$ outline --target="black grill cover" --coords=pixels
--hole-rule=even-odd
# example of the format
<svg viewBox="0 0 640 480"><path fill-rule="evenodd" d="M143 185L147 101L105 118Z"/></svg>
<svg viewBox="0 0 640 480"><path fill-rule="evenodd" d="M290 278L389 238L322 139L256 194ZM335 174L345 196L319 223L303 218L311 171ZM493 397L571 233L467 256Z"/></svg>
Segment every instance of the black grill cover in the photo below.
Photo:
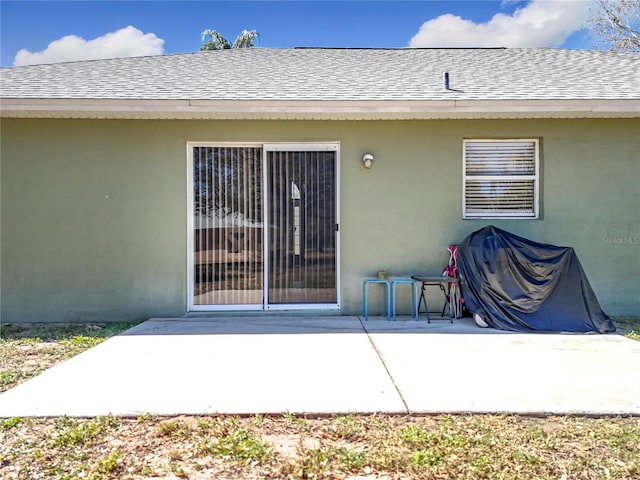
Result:
<svg viewBox="0 0 640 480"><path fill-rule="evenodd" d="M616 329L601 308L576 255L572 248L537 243L492 226L488 226L469 235L459 246L458 264L461 280L462 292L466 307L472 314L480 314L488 325L495 328L514 331L579 332L612 332Z"/></svg>

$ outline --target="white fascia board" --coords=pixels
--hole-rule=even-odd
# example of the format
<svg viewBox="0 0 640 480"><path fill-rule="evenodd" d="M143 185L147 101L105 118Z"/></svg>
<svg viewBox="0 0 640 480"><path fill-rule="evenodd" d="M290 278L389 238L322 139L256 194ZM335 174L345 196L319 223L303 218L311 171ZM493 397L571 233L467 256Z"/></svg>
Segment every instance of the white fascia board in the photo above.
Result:
<svg viewBox="0 0 640 480"><path fill-rule="evenodd" d="M4 118L81 118L168 119L295 119L303 120L320 119L351 120L497 118L640 118L640 99L596 100L585 99L573 100L522 100L358 100L348 101L326 100L303 101L289 100L185 100L88 99L52 99L2 98L0 102L0 116Z"/></svg>

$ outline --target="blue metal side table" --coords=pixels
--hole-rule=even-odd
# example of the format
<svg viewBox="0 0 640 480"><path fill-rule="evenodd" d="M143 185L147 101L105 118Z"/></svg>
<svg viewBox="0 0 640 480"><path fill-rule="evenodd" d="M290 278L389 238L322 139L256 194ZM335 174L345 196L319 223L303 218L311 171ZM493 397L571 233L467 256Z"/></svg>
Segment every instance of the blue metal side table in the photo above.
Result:
<svg viewBox="0 0 640 480"><path fill-rule="evenodd" d="M417 286L417 281L411 278L400 277L390 278L391 288L391 309L390 318L395 321L396 319L396 292L397 286L403 284L407 284L411 286L411 297L412 317L418 320Z"/></svg>
<svg viewBox="0 0 640 480"><path fill-rule="evenodd" d="M390 316L391 306L391 299L390 284L389 280L385 279L373 278L368 278L363 280L363 312L365 320L368 320L368 300L369 286L373 284L378 284L383 285L384 289L384 301L383 312L386 308L386 314L387 320Z"/></svg>

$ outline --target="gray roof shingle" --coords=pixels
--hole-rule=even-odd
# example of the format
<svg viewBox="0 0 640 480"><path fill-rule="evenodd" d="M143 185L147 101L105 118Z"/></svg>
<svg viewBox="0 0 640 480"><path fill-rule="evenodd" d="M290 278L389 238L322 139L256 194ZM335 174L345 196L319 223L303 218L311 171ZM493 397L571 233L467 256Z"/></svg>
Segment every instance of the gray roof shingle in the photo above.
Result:
<svg viewBox="0 0 640 480"><path fill-rule="evenodd" d="M640 99L640 55L592 51L553 49L324 49L317 48L287 49L255 48L225 50L147 57L136 57L5 68L0 70L0 90L2 98L77 99L138 99L143 100L176 99L211 100L324 100L342 101L363 100L398 101L523 99L540 100L563 99ZM442 75L447 70L450 74L450 91L443 89Z"/></svg>

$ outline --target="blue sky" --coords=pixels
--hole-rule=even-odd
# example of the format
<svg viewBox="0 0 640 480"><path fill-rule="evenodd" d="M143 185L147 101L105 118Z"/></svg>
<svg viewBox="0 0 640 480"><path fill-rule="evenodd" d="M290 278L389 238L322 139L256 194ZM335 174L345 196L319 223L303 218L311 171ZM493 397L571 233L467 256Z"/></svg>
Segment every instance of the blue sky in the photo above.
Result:
<svg viewBox="0 0 640 480"><path fill-rule="evenodd" d="M2 1L0 5L1 25L1 66L106 57L179 53L198 51L201 43L200 33L207 28L216 29L232 41L244 29L256 29L260 35L257 45L263 47L317 46L322 47L377 47L484 46L592 48L592 42L582 29L589 2L584 0L422 1L225 1Z"/></svg>

